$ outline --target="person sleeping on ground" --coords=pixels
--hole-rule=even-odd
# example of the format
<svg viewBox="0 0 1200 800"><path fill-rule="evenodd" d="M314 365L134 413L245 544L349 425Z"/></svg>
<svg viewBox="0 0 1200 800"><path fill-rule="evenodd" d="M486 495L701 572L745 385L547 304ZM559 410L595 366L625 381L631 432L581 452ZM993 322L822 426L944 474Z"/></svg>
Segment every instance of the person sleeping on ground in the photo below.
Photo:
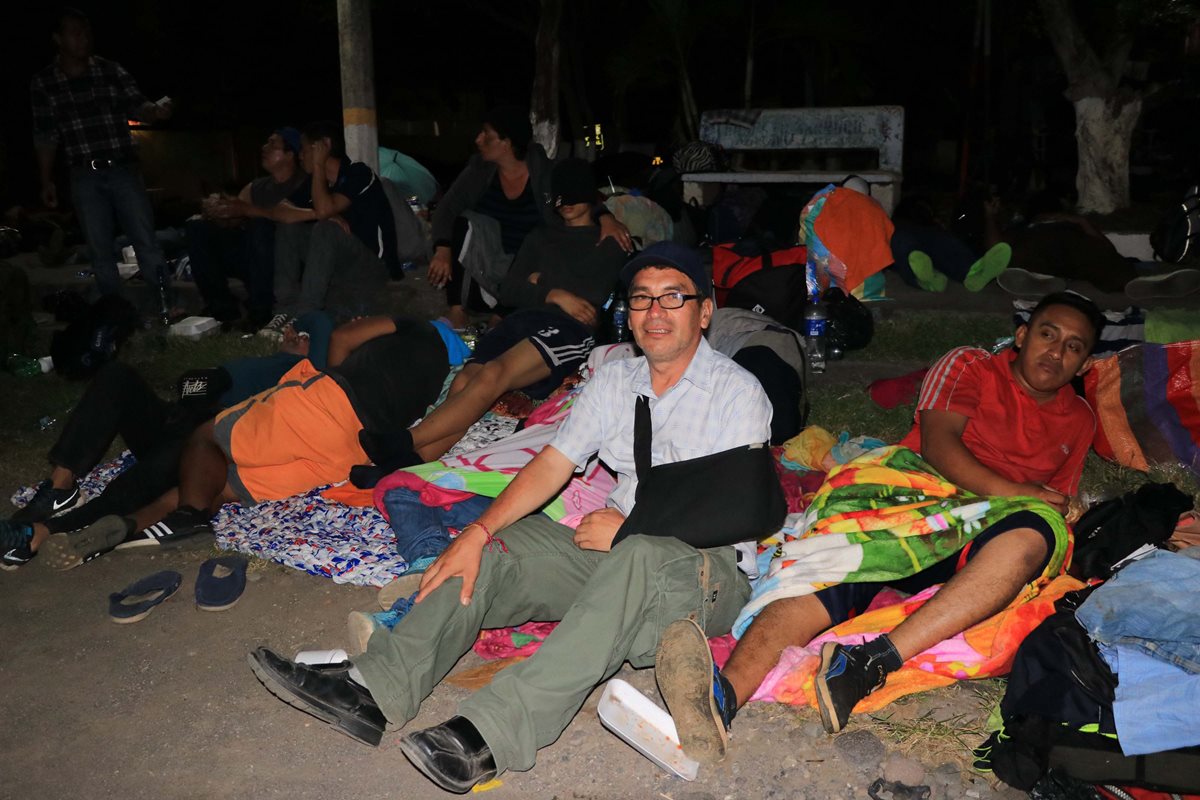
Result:
<svg viewBox="0 0 1200 800"><path fill-rule="evenodd" d="M782 546L733 629L741 637L724 669L715 672L705 633L685 618L671 624L664 633L656 661L656 677L687 754L709 762L725 756L730 722L778 662L784 648L804 645L829 628L863 612L884 585L912 594L941 583L943 588L889 633L859 645L823 644L814 690L823 726L831 734L842 730L857 702L879 688L907 660L1001 611L1033 580L1060 572L1070 540L1062 517L1077 489L1097 421L1091 407L1069 386L1072 379L1086 371L1105 319L1094 304L1080 295L1065 292L1045 296L1015 335L1015 348L996 355L977 348L957 347L935 364L924 380L912 429L899 447L876 449L832 472L807 514L805 535Z"/></svg>
<svg viewBox="0 0 1200 800"><path fill-rule="evenodd" d="M154 502L177 486L181 451L191 432L221 409L229 407L274 385L284 373L306 358L323 368L333 325L327 316L320 312L304 315L288 328L277 353L268 356L238 358L212 369L190 370L179 377L177 402L164 401L132 366L118 361L107 363L95 374L49 453L50 476L40 482L31 500L0 525L0 568L15 569L31 561L49 540L50 563L55 566L80 564L73 555L64 562L66 533L86 528L106 516L130 514L146 506L145 524L161 517L166 510ZM118 436L137 460L107 485L101 495L83 503L79 480L96 466Z"/></svg>
<svg viewBox="0 0 1200 800"><path fill-rule="evenodd" d="M473 356L451 385L448 400L411 429L412 446L421 461L430 461L446 453L505 392L519 388L535 399L543 399L584 361L593 346L598 314L614 284L626 256L613 239L601 239L600 227L593 222L590 206L597 192L589 163L570 158L554 166L552 181L555 206L564 226L539 228L528 236L502 284L500 298L506 306L518 308L478 341Z"/></svg>
<svg viewBox="0 0 1200 800"><path fill-rule="evenodd" d="M459 364L467 352L460 339L443 324L396 317L387 334L369 336L359 321L336 329L330 339L328 365L322 370L306 359L295 364L273 386L234 405L195 428L182 446L178 464L178 489L172 489L126 516L106 516L76 533L51 538L59 553L53 561L67 568L114 549L150 545L170 546L198 534L211 533L211 513L227 502L254 503L285 498L330 483L345 480L354 467L372 462L389 471L412 462L409 448L396 449L397 433L407 442L407 427L438 398L453 357Z"/></svg>

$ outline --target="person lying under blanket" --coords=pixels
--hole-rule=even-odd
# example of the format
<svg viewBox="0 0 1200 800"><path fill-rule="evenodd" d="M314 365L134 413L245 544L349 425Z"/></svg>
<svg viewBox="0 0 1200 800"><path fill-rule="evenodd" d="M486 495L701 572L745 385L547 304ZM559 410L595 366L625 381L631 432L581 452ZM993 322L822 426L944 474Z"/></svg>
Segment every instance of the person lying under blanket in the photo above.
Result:
<svg viewBox="0 0 1200 800"><path fill-rule="evenodd" d="M288 329L277 353L268 356L238 358L212 369L187 371L178 380L178 402L170 403L159 397L135 368L121 362L106 363L93 378L49 453L51 475L39 483L32 500L0 525L0 568L13 570L31 561L47 543L51 565L64 569L82 562L67 544L67 533L85 528L107 516L129 514L145 506L147 511L130 525L149 524L167 511L154 502L178 485L180 454L190 433L216 413L274 385L284 373L306 358L324 367L333 322L320 312L302 316ZM90 502L83 503L78 479L93 469L119 435L137 460Z"/></svg>
<svg viewBox="0 0 1200 800"><path fill-rule="evenodd" d="M912 593L944 582L942 589L891 632L857 646L825 643L814 687L823 727L832 734L841 731L857 702L880 687L904 661L1002 610L1037 576L1057 573L1063 565L1069 538L1062 518L1077 487L1097 423L1090 407L1068 384L1087 369L1105 319L1090 300L1069 292L1043 297L1027 324L1017 328L1014 349L995 355L977 348L957 347L936 363L925 378L912 429L900 447L881 448L832 471L826 481L828 503L815 502L805 519L806 535L782 546L734 628L741 638L724 668L716 671L705 635L691 620L681 619L667 627L656 659L656 678L679 731L682 748L696 760L716 761L725 755L730 723L789 646L802 646L834 625L863 612L884 585Z"/></svg>
<svg viewBox="0 0 1200 800"><path fill-rule="evenodd" d="M236 404L196 427L183 445L179 461L178 490L173 489L127 516L106 516L79 532L54 539L62 567L69 567L117 548L174 544L198 534L211 533L210 515L225 502L253 503L289 497L319 486L347 479L352 469L369 461L387 472L410 463L411 450L396 447L397 431L407 443L406 428L438 398L453 359L460 363L468 351L459 338L445 325L397 317L391 333L366 340L352 322L335 330L330 338L328 365L321 371L309 359L300 360L271 387Z"/></svg>
<svg viewBox="0 0 1200 800"><path fill-rule="evenodd" d="M364 744L379 745L387 725L403 726L415 717L423 700L475 642L482 627L504 627L532 620L562 620L533 656L505 669L458 707L458 716L430 729L410 732L401 739L400 751L443 790L461 793L508 770L532 769L539 749L556 741L597 684L615 673L627 659L636 666L650 666L665 621L692 614L711 636L725 633L750 591L738 567L734 543L756 540L780 526L787 512L768 447L771 406L754 376L713 350L701 336L713 312L705 269L694 252L679 248L677 260L649 248L630 262L623 273L630 296L630 328L645 356L604 364L581 390L554 439L533 458L477 520L468 525L425 574L414 606L391 630L375 629L365 654L340 667L313 668L284 659L262 646L249 655L251 669L270 692ZM536 512L596 452L619 476L606 508L587 514L574 532Z"/></svg>

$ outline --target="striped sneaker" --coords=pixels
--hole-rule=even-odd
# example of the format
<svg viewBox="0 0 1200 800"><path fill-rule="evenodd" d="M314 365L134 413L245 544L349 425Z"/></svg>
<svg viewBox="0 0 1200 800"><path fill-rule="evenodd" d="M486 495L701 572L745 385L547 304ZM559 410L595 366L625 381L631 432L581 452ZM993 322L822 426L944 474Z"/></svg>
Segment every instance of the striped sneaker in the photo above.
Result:
<svg viewBox="0 0 1200 800"><path fill-rule="evenodd" d="M186 506L182 506L168 514L161 520L143 529L120 544L115 549L125 549L148 546L172 547L194 536L213 533L209 513Z"/></svg>
<svg viewBox="0 0 1200 800"><path fill-rule="evenodd" d="M133 519L111 514L80 530L70 533L63 532L52 534L41 548L46 554L46 563L53 569L62 571L72 569L116 549L122 543L141 536Z"/></svg>

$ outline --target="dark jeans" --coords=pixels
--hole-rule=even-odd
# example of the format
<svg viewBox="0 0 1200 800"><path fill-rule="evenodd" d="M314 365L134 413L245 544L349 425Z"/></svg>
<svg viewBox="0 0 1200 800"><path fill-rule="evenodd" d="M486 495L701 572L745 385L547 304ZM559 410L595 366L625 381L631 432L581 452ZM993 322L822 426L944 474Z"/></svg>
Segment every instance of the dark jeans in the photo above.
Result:
<svg viewBox="0 0 1200 800"><path fill-rule="evenodd" d="M71 167L70 178L73 203L92 255L92 268L100 294L123 294L124 285L118 271L115 245L115 222L119 221L122 229L132 242L143 275L147 281L161 281L169 302L171 277L155 234L153 212L140 170L136 164L126 164L98 170L87 167Z"/></svg>
<svg viewBox="0 0 1200 800"><path fill-rule="evenodd" d="M270 318L274 303L275 222L264 219L251 219L236 227L220 225L210 220L190 220L186 225L187 244L194 279L208 309L216 316L233 319L238 315L238 304L228 285L229 278L236 277L243 281L247 292L246 307L252 321L264 323Z"/></svg>
<svg viewBox="0 0 1200 800"><path fill-rule="evenodd" d="M388 307L387 270L382 260L359 240L332 221L321 221L314 223L278 224L276 232L275 267L274 285L278 311L293 316L324 309L337 320L380 313Z"/></svg>
<svg viewBox="0 0 1200 800"><path fill-rule="evenodd" d="M79 476L86 475L104 456L118 435L138 460L108 484L103 493L80 507L46 522L52 533L79 529L109 514L128 514L151 502L178 483L180 455L187 438L204 419L160 398L134 369L120 362L109 362L98 371L67 421L58 440L49 453L50 464L67 468Z"/></svg>
<svg viewBox="0 0 1200 800"><path fill-rule="evenodd" d="M450 543L448 527L460 529L473 522L492 504L494 498L477 496L446 506L427 506L420 501L418 492L405 488L396 488L384 493L384 505L387 510L391 526L396 535L396 550L410 565L421 558L439 556Z"/></svg>
<svg viewBox="0 0 1200 800"><path fill-rule="evenodd" d="M952 280L961 283L978 257L963 241L948 231L937 226L900 222L895 225L891 245L894 261L892 268L907 284L916 287L918 283L909 266L908 258L912 251L921 251L928 255L936 269Z"/></svg>

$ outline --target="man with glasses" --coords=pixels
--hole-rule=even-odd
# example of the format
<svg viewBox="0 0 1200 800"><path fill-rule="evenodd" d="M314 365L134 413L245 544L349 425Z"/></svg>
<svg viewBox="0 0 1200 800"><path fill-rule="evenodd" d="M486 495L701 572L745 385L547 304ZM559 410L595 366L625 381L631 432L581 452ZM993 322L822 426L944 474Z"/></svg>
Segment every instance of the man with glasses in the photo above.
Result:
<svg viewBox="0 0 1200 800"><path fill-rule="evenodd" d="M693 618L711 636L725 634L750 591L732 546L692 546L659 526L634 523L647 507L667 505L670 515L688 517L706 494L750 517L771 501L768 482L755 472L755 496L730 499L701 480L685 481L693 491L688 499L664 504L652 488L663 469L693 468L701 457L765 455L772 410L757 380L702 339L713 309L706 272L693 250L661 242L632 259L621 273L630 297L630 328L644 356L605 364L585 386L552 442L527 465L476 522L469 524L425 574L413 609L390 631L379 629L371 636L366 652L341 671L298 666L261 647L249 656L253 671L271 692L364 743L378 745L386 724L404 725L417 715L420 704L474 642L481 628L510 626L532 620L562 620L533 656L508 668L459 706L459 715L439 726L405 735L400 748L419 770L445 790L461 793L508 770L530 770L539 749L557 740L594 687L629 662L636 667L652 666L663 626L676 618ZM588 514L574 531L535 512L558 493L572 474L596 453L618 476L606 508ZM722 480L735 483L738 470L730 469Z"/></svg>
<svg viewBox="0 0 1200 800"><path fill-rule="evenodd" d="M92 256L92 269L100 294L123 294L123 284L117 268L113 222L117 220L131 240L144 278L158 284L163 315L169 315L169 274L154 232L153 212L138 163L137 151L127 125L130 117L151 123L171 117L170 102L151 103L142 95L132 77L119 64L92 54L92 29L88 17L78 9L64 8L57 16L53 39L59 53L53 63L33 76L31 83L34 140L40 169L42 202L51 209L59 206L54 166L60 144L69 162L72 200Z"/></svg>

